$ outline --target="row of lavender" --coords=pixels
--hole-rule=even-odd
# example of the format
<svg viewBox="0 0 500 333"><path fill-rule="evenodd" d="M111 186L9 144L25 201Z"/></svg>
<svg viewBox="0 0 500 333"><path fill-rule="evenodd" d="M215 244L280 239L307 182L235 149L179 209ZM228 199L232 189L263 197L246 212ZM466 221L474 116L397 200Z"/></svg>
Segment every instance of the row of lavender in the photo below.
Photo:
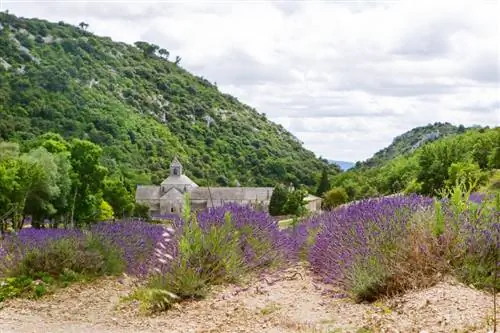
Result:
<svg viewBox="0 0 500 333"><path fill-rule="evenodd" d="M213 226L222 227L227 222L228 212L235 231L222 240L214 239L210 246L217 246L217 242L229 242L233 236L238 238L238 244L230 251L241 251L242 263L249 268L266 266L272 262L286 262L304 259L309 261L314 272L327 283L335 284L359 299L371 299L380 295L434 283L437 277L447 273L455 274L464 280L485 287L492 284L491 275L498 261L495 256L499 248L500 224L498 220L498 205L493 205L490 200L459 194L448 201L439 201L419 196L406 196L368 200L311 218L288 230L279 230L277 222L267 214L254 211L247 207L231 205L199 212L195 220L201 231L200 251L213 251L204 242ZM49 244L62 239L70 239L74 243L86 243L89 239L97 240L116 250L124 264L123 269L129 273L143 276L149 274L158 263L154 253L164 237L165 226L140 222L96 223L90 230L36 229L24 229L0 242L0 276L9 274L17 264L30 253L43 252ZM182 241L190 243L186 233L186 222L179 218L172 218L173 238L162 250L174 258L168 265L180 265L179 250ZM216 262L224 259L225 254L215 251L206 259ZM192 259L188 264L193 265Z"/></svg>
<svg viewBox="0 0 500 333"><path fill-rule="evenodd" d="M10 270L29 253L42 252L51 244L63 239L68 239L75 243L86 243L88 239L99 240L118 251L124 262L126 273L142 276L149 274L156 264L154 250L161 241L166 226L159 224L155 224L139 221L119 221L115 222L102 222L91 226L90 230L58 229L47 228L43 229L26 228L21 230L16 234L8 234L0 243L0 277L7 275ZM226 213L229 213L236 230L246 231L240 233L240 244L244 254L244 260L249 265L258 266L271 258L291 259L293 250L290 246L289 236L279 230L277 222L266 213L257 212L249 208L232 204L219 208L198 212L196 220L199 226L206 232L213 226L222 225L225 220ZM177 242L184 228L185 221L172 215L171 220ZM168 251L174 256L178 251L176 242L170 242ZM265 252L251 240L260 240L259 245L266 244Z"/></svg>
<svg viewBox="0 0 500 333"><path fill-rule="evenodd" d="M456 187L450 194L450 199L436 200L416 195L366 200L310 219L291 232L296 242L296 248L302 249L311 265L312 270L325 282L333 284L358 300L374 300L382 294L396 294L412 288L430 286L445 275L453 275L465 282L481 288L498 290L500 286L500 223L499 219L500 197L475 194L470 195Z"/></svg>

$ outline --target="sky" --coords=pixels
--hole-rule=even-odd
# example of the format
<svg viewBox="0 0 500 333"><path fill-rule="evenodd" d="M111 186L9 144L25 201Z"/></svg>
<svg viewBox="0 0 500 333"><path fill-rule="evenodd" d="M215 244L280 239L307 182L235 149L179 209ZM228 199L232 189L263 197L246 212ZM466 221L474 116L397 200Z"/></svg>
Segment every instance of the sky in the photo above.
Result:
<svg viewBox="0 0 500 333"><path fill-rule="evenodd" d="M243 102L266 114L271 120L282 125L302 141L305 147L325 158L349 161L364 160L391 143L393 138L412 128L436 122L450 122L454 124L500 126L500 0L329 1L325 0L229 1L43 1L0 0L0 10L8 10L17 16L42 18L52 21L62 21L76 25L83 21L89 24L88 31L120 41L131 43L140 40L154 43L169 50L172 58L179 55L184 68L217 84L220 90L233 95Z"/></svg>

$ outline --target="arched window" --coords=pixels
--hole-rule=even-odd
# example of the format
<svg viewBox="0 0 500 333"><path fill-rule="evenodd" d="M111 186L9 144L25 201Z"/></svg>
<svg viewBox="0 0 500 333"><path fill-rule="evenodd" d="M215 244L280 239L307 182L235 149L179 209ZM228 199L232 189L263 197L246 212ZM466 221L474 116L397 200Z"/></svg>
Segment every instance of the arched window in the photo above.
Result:
<svg viewBox="0 0 500 333"><path fill-rule="evenodd" d="M179 174L179 168L178 167L174 167L173 170L173 175L178 176Z"/></svg>

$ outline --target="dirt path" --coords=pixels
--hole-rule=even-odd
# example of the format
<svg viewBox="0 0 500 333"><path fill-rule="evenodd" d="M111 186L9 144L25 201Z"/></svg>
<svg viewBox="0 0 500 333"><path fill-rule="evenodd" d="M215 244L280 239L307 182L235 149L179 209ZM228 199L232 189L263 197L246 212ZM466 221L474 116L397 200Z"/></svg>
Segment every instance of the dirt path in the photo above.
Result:
<svg viewBox="0 0 500 333"><path fill-rule="evenodd" d="M488 319L492 318L492 297L452 281L444 282L432 288L374 304L355 304L345 299L334 299L325 292L326 286L314 283L306 270L301 267L295 267L288 271L259 280L253 281L247 290L234 286L227 286L214 291L206 300L184 303L166 313L152 317L141 315L137 305L120 302L120 298L129 294L133 287L131 279L103 280L91 285L75 285L38 301L22 300L10 300L0 305L0 333L29 333L41 332L62 333L111 332L122 333L177 332L181 333L236 332L296 333L303 332L487 332ZM371 330L360 330L370 326Z"/></svg>

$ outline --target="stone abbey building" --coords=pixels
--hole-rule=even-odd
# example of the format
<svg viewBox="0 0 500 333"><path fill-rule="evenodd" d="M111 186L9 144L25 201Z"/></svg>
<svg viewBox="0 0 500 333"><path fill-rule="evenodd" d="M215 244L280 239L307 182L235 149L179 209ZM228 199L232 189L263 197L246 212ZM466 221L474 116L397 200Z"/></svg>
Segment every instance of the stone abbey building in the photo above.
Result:
<svg viewBox="0 0 500 333"><path fill-rule="evenodd" d="M179 213L183 211L184 199L185 193L189 193L191 206L193 210L203 209L209 207L214 207L221 206L228 203L249 204L257 208L267 211L270 199L273 191L273 187L200 187L193 181L183 173L183 167L176 157L170 165L170 175L158 186L138 185L136 192L136 202L149 205L151 215L162 215L175 213ZM320 210L321 204L321 199L310 194L306 199L308 209L312 211Z"/></svg>

